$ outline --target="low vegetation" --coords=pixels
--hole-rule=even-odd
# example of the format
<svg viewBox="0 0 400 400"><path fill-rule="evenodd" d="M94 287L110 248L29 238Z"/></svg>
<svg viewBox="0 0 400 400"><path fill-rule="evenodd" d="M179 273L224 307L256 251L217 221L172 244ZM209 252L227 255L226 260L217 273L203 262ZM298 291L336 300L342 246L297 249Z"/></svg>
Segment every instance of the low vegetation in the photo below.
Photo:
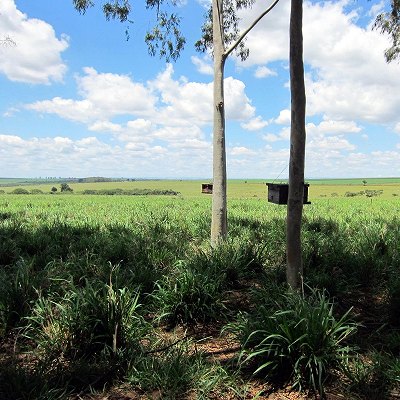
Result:
<svg viewBox="0 0 400 400"><path fill-rule="evenodd" d="M400 386L400 300L399 255L400 227L396 199L375 198L371 203L365 196L317 199L305 208L303 231L305 278L303 294L288 292L285 283L285 208L257 198L231 200L229 206L230 236L228 242L211 251L209 244L210 196L119 196L83 196L75 191L67 196L45 194L38 196L0 194L0 398L13 399L123 398L124 393L141 398L186 399L243 399L260 398L289 384L304 397L334 393L348 399L394 399Z"/></svg>

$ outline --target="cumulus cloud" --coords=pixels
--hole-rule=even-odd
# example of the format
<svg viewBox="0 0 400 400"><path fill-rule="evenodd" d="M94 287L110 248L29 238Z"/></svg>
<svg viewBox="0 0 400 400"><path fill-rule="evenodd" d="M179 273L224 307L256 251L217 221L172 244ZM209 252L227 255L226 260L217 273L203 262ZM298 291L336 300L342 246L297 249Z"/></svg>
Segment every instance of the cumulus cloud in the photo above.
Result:
<svg viewBox="0 0 400 400"><path fill-rule="evenodd" d="M129 76L109 73L99 73L93 68L83 68L84 76L77 75L76 79L79 93L83 100L64 99L59 97L55 97L50 100L37 101L26 106L29 109L42 113L47 113L56 114L62 118L83 123L99 123L98 119L104 123L105 119L120 115L132 114L137 115L147 115L153 112L155 103L155 99L148 88L142 84L134 82Z"/></svg>
<svg viewBox="0 0 400 400"><path fill-rule="evenodd" d="M307 111L309 116L321 114L326 115L328 119L343 120L358 120L385 124L399 121L400 96L399 63L386 64L383 55L385 49L389 47L388 38L376 31L371 30L371 25L364 27L357 26L356 22L364 10L349 10L347 1L326 1L324 2L305 2L303 30L304 38L304 58L308 72L306 81L307 99ZM264 18L249 35L247 43L250 49L250 56L244 65L248 67L256 65L265 66L272 61L288 61L288 37L290 2L279 2L272 12ZM260 14L264 5L258 1L252 9L243 10L243 27L247 26L256 15ZM376 7L370 11L376 15ZM267 44L264 38L268 38Z"/></svg>
<svg viewBox="0 0 400 400"><path fill-rule="evenodd" d="M0 6L0 37L9 37L15 42L15 46L8 46L0 48L0 73L4 74L9 80L37 84L48 84L52 81L62 81L67 68L61 57L61 53L67 49L68 45L68 37L64 35L59 38L57 38L53 27L44 21L35 18L31 18L17 9L14 0L2 0Z"/></svg>
<svg viewBox="0 0 400 400"><path fill-rule="evenodd" d="M291 121L291 113L289 109L285 109L280 111L279 116L273 121L277 124L284 125L289 125Z"/></svg>
<svg viewBox="0 0 400 400"><path fill-rule="evenodd" d="M210 63L207 57L202 59L198 57L192 55L191 60L192 62L195 66L198 72L202 74L209 75L213 75L213 67Z"/></svg>
<svg viewBox="0 0 400 400"><path fill-rule="evenodd" d="M68 99L57 97L28 104L26 108L42 114L55 114L64 119L85 124L91 132L111 133L122 142L151 142L158 140L170 143L182 142L187 139L194 140L204 140L204 127L212 125L212 82L208 83L188 81L185 77L175 78L172 64L168 66L152 80L145 84L136 82L131 76L98 72L92 68L84 68L83 74L76 76L77 88L81 99ZM228 76L225 80L226 106L226 119L241 121L248 130L260 129L267 124L261 117L254 118L255 108L246 94L246 88L243 82ZM128 118L127 122L114 122L113 119L122 116Z"/></svg>
<svg viewBox="0 0 400 400"><path fill-rule="evenodd" d="M182 125L195 124L199 125L210 124L213 118L212 109L213 98L212 97L212 83L188 82L186 78L182 77L178 80L174 79L173 74L174 71L172 65L168 65L166 69L156 77L156 79L148 84L154 93L159 93L160 101L157 118L160 123L166 123L176 125ZM227 77L224 81L225 91L226 113L226 118L233 120L245 120L253 117L255 110L245 92L245 83L232 77Z"/></svg>

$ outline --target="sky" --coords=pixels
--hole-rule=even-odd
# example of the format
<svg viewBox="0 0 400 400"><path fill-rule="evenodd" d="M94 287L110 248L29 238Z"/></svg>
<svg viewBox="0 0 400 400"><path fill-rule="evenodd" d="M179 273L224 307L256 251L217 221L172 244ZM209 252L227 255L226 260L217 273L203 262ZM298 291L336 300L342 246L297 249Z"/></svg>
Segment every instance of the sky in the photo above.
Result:
<svg viewBox="0 0 400 400"><path fill-rule="evenodd" d="M134 3L132 22L106 21L101 10L102 1L81 16L73 7L72 0L0 0L0 133L0 177L79 177L98 176L136 178L200 179L212 177L212 57L195 51L194 43L199 39L208 0L181 0L174 10L182 19L182 32L186 38L186 46L176 63L150 56L143 37L155 22L154 10L147 10L138 2ZM373 0L342 0L338 1L305 1L303 27L307 110L306 179L321 178L400 177L400 62L386 64L383 51L390 46L389 38L372 29L374 19L389 3ZM280 0L279 4L249 33L246 44L250 51L248 59L243 62L233 54L228 59L225 70L227 169L229 179L284 179L288 176L290 119L290 97L288 61L290 0ZM244 29L271 3L257 0L252 8L241 12L240 29Z"/></svg>

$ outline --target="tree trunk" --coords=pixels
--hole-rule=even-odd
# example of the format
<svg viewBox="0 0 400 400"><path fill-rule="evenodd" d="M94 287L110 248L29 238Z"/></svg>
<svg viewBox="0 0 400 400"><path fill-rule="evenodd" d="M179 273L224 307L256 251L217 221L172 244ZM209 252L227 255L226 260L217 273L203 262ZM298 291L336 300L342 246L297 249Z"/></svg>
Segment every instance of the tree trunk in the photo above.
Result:
<svg viewBox="0 0 400 400"><path fill-rule="evenodd" d="M224 76L224 62L225 64L223 33L222 29L223 25L223 4L222 0L213 0L213 43L214 57L213 112L213 186L212 209L211 242L212 246L216 245L222 240L226 238L227 232L227 186L225 136L225 111L223 82Z"/></svg>
<svg viewBox="0 0 400 400"><path fill-rule="evenodd" d="M287 280L290 287L296 290L300 289L302 285L303 275L303 270L301 240L301 229L303 205L304 177L305 151L306 132L305 129L305 117L306 101L304 79L303 50L302 22L303 4L303 0L291 0L290 35L290 76L291 98L291 123L290 146L289 177L289 187L287 213Z"/></svg>

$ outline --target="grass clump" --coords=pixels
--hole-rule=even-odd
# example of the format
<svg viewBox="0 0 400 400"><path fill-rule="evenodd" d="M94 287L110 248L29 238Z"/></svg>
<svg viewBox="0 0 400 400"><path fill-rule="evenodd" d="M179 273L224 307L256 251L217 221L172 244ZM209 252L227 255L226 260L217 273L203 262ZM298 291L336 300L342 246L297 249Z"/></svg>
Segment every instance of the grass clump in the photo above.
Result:
<svg viewBox="0 0 400 400"><path fill-rule="evenodd" d="M266 305L259 305L254 313L246 316L236 325L232 326L241 340L244 349L241 355L241 362L252 370L254 374L263 374L270 377L292 382L293 386L301 390L306 388L322 394L324 384L331 372L340 369L345 359L347 359L351 350L347 343L348 337L356 331L356 325L350 321L349 311L338 319L334 316L333 304L324 292L312 290L310 294L304 295L294 292L281 293L274 302L269 300Z"/></svg>
<svg viewBox="0 0 400 400"><path fill-rule="evenodd" d="M28 322L23 336L35 344L31 354L38 360L37 368L57 387L81 387L83 391L95 383L101 386L123 375L128 364L141 357L144 351L144 346L150 327L140 313L139 294L125 286L116 286L110 277L110 283L98 281L84 281L81 288L69 283L69 289L61 296L54 292L47 297L40 295L33 307L31 315L26 318Z"/></svg>
<svg viewBox="0 0 400 400"><path fill-rule="evenodd" d="M172 400L188 398L204 399L217 398L221 398L225 392L233 392L238 391L238 383L240 380L230 374L221 366L209 363L201 352L193 352L194 344L188 341L170 346L168 346L159 352L151 354L143 358L129 370L127 377L127 381L133 386L145 392L166 400Z"/></svg>
<svg viewBox="0 0 400 400"><path fill-rule="evenodd" d="M165 275L157 284L157 289L152 295L161 319L165 319L173 326L180 324L193 324L224 319L229 312L227 302L227 292L238 286L240 281L244 276L248 276L261 269L260 265L253 250L250 246L241 247L231 243L226 243L207 251L199 249L189 254L186 259L177 262L173 271L170 275Z"/></svg>

